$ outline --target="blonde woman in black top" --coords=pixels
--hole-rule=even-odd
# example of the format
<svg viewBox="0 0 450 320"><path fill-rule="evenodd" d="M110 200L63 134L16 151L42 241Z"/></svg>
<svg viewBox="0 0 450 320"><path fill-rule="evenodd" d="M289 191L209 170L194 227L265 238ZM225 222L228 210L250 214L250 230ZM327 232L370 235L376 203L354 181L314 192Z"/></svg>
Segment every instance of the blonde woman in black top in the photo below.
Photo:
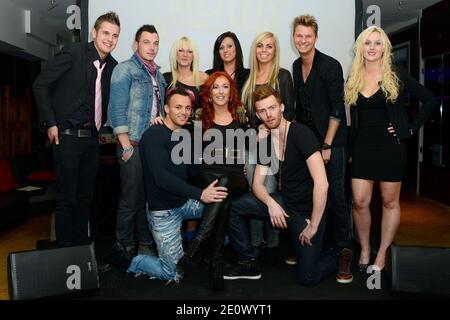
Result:
<svg viewBox="0 0 450 320"><path fill-rule="evenodd" d="M371 201L374 182L379 181L383 205L381 233L381 241L374 263L374 270L382 270L385 265L386 253L394 238L400 221L400 207L399 200L402 180L406 163L406 152L404 140L412 136L423 124L428 118L437 103L432 94L409 75L397 72L393 69L391 54L392 46L385 32L380 27L372 26L363 31L358 37L354 46L355 56L352 63L348 79L344 88L346 105L350 107L352 117L352 124L351 173L354 204L353 213L361 249L361 253L358 264L360 271L364 273L370 262L370 229L371 219L369 206ZM411 122L408 118L402 100L405 94L410 94L421 101L423 105L421 110Z"/></svg>

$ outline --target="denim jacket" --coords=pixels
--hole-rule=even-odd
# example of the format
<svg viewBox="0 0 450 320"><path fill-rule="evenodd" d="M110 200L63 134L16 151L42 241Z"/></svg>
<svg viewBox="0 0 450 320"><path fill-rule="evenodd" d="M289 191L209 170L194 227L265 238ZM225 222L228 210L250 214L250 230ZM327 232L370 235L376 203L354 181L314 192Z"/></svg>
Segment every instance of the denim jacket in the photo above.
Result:
<svg viewBox="0 0 450 320"><path fill-rule="evenodd" d="M118 64L112 73L110 89L110 95L108 112L108 116L115 135L122 133L128 133L130 140L138 142L144 132L150 125L151 110L153 103L153 86L151 77L142 61L134 55L130 59ZM164 116L164 97L166 82L158 69L157 76L161 98L161 104L159 114Z"/></svg>

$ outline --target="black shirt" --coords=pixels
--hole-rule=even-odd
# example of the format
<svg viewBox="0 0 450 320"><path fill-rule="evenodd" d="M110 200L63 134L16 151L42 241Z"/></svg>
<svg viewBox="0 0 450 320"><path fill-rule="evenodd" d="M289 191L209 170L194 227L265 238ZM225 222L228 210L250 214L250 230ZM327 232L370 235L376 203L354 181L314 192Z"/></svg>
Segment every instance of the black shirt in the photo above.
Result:
<svg viewBox="0 0 450 320"><path fill-rule="evenodd" d="M294 61L292 69L293 73L294 85L297 99L296 104L296 117L297 121L308 125L313 131L318 139L323 142L327 134L330 118L340 121L340 125L333 140L333 147L345 146L347 138L347 131L344 101L344 82L342 68L339 62L335 59L322 53L316 48L311 70L308 76L305 89L302 73L302 66L303 62L301 57ZM307 90L301 94L302 90ZM302 102L306 102L305 107ZM306 106L307 111L303 111ZM306 94L307 99L304 99Z"/></svg>
<svg viewBox="0 0 450 320"><path fill-rule="evenodd" d="M297 120L302 123L309 127L314 133L317 138L321 136L313 122L311 101L312 93L312 81L309 81L309 76L305 83L302 76L298 81L297 99L300 103L300 107L297 108Z"/></svg>
<svg viewBox="0 0 450 320"><path fill-rule="evenodd" d="M189 198L199 200L203 190L187 183L188 180L191 175L191 165L182 163L176 165L171 158L172 149L180 142L171 140L173 131L164 125L157 125L151 127L145 131L139 145L141 158L143 166L144 178L148 205L151 210L164 210L181 207Z"/></svg>
<svg viewBox="0 0 450 320"><path fill-rule="evenodd" d="M280 169L276 175L277 181L281 181L281 192L286 209L290 212L299 212L310 216L312 209L313 181L308 168L306 161L313 153L320 150L318 141L314 134L307 126L297 123L291 123L288 131L286 148L284 161L281 164L274 153L270 134L267 138L267 142L262 142L266 139L261 140L260 148L271 146L267 152L263 152L274 161L278 161ZM268 166L269 164L260 157L261 149L258 152L258 164Z"/></svg>
<svg viewBox="0 0 450 320"><path fill-rule="evenodd" d="M245 162L244 155L244 150L246 145L246 141L240 141L243 143L238 143L238 139L234 135L238 129L241 129L240 121L234 120L227 125L220 125L213 122L211 128L204 133L203 144L203 169L222 170L224 169L237 174L243 174L243 167ZM222 136L222 141L216 141L218 135ZM229 136L234 138L227 138L227 131ZM210 160L207 163L204 159ZM211 133L215 131L217 135ZM242 129L242 134L245 134Z"/></svg>

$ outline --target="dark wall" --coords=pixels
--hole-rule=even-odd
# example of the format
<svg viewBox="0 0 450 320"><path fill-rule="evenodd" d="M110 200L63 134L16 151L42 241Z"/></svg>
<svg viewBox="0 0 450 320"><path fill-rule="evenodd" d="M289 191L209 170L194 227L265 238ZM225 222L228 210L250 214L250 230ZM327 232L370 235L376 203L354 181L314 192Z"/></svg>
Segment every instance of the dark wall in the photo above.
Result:
<svg viewBox="0 0 450 320"><path fill-rule="evenodd" d="M418 81L420 80L419 75L420 66L419 57L419 28L418 24L414 24L398 32L389 35L391 43L394 48L394 52L396 46L402 46L409 43L409 50L408 54L409 58L409 70L405 70ZM408 160L403 181L403 189L408 191L415 192L417 181L418 141L418 136L416 135L406 141L407 153L407 158ZM411 118L418 112L418 101L409 98L408 113Z"/></svg>
<svg viewBox="0 0 450 320"><path fill-rule="evenodd" d="M424 85L436 96L440 107L435 109L424 126L423 155L423 161L421 165L420 194L439 202L450 205L450 82L450 1L442 1L422 11L420 42L422 47L422 56L424 60Z"/></svg>
<svg viewBox="0 0 450 320"><path fill-rule="evenodd" d="M16 97L22 97L26 96L26 90L29 89L41 70L41 65L40 61L30 61L14 56L0 52L0 83L10 86L10 95Z"/></svg>
<svg viewBox="0 0 450 320"><path fill-rule="evenodd" d="M447 52L450 52L450 1L444 0L423 10L421 21L421 35L420 40L422 48L422 57L424 58Z"/></svg>

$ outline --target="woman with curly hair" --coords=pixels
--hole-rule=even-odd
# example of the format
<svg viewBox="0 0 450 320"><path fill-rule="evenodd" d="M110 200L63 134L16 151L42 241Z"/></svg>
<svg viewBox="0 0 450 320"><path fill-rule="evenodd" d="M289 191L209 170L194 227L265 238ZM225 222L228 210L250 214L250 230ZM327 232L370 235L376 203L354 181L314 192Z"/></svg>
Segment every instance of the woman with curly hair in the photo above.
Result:
<svg viewBox="0 0 450 320"><path fill-rule="evenodd" d="M381 240L374 263L374 270L381 270L385 267L386 253L394 238L400 221L400 209L399 200L402 180L406 163L406 151L404 140L412 136L427 120L437 103L431 92L422 86L408 74L395 70L392 65L392 46L385 32L377 26L370 26L359 35L354 46L354 56L347 82L344 87L345 103L351 109L352 140L351 153L351 171L353 198L353 215L361 248L361 252L358 265L360 272L365 273L370 263L370 229L371 219L369 206L371 201L374 182L379 181L383 205L381 231ZM402 99L408 94L422 101L423 106L412 121L408 118Z"/></svg>
<svg viewBox="0 0 450 320"><path fill-rule="evenodd" d="M215 72L205 81L200 95L202 106L203 152L203 161L198 180L200 186L207 186L217 179L217 186L223 186L227 188L228 196L221 203L206 204L201 222L196 235L178 265L186 272L187 268L191 267L193 260L205 253L209 259L209 285L212 291L223 291L224 287L223 281L224 243L228 219L228 213L231 199L248 191L247 181L244 175L244 167L243 150L239 149L240 144L236 142L235 133L241 126L236 114L237 107L241 104L234 81L226 72Z"/></svg>

